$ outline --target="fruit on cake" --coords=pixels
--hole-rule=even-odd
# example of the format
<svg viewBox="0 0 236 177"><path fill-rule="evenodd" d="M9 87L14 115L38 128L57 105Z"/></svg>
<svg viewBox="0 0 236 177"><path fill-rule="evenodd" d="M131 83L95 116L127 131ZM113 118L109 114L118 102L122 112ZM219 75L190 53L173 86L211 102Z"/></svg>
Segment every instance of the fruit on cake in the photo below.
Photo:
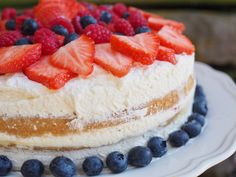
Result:
<svg viewBox="0 0 236 177"><path fill-rule="evenodd" d="M90 163L104 164L100 159L107 157L107 166L115 173L121 172L123 168L117 169L111 165L119 156L121 152L125 154L136 145L145 145L149 137L159 136L165 139L155 138L149 141L150 148L138 146L130 151L129 160L130 164L136 166L145 166L135 161L134 156L138 153L143 153L147 155L153 144L163 142L174 131L187 121L188 117L191 113L196 82L194 72L194 45L183 33L185 26L181 23L119 3L112 5L98 5L70 0L41 0L36 6L18 14L14 8L3 8L0 25L0 137L1 153L13 161L13 169L22 169L22 174L27 174L27 163L36 165L42 173L42 163L46 166L50 165L50 169L55 176L59 176L56 163L70 163L71 169L70 174L75 172L73 164L83 163L83 168L86 174L94 175L89 167ZM180 146L186 143L188 138L195 135L204 123L199 112L205 116L206 108L197 105L196 112L193 118L194 122L169 137L173 146ZM195 134L188 128L195 127ZM123 170L128 163L124 160ZM175 141L179 136L182 141ZM68 161L64 156L73 159ZM25 161L33 158L38 160ZM155 151L150 155L155 157ZM120 151L114 152L107 156L111 151ZM97 172L101 172L100 167Z"/></svg>

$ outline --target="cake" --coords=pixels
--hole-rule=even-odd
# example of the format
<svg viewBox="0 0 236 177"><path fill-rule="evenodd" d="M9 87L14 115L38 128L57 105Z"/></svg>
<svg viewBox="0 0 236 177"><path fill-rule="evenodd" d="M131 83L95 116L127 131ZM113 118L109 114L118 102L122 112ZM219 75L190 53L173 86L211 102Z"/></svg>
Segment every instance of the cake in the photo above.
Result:
<svg viewBox="0 0 236 177"><path fill-rule="evenodd" d="M25 161L33 158L41 161L45 166L49 165L53 158L63 155L72 159L75 164L81 164L88 156L97 156L103 160L111 151L118 151L125 154L134 146L144 146L151 137L158 136L168 140L169 134L179 129L187 120L192 111L196 82L194 71L195 49L193 44L183 33L185 27L182 23L164 18L120 3L113 5L97 5L71 0L41 0L37 6L18 15L14 8L3 9L0 30L0 137L1 153L13 161L13 169L19 170ZM199 118L200 114L206 115L207 108L198 103L194 108L198 115L194 119L194 127L198 127L202 123ZM191 138L191 132L188 125L184 133ZM54 175L59 175L51 170ZM176 146L173 140L172 145Z"/></svg>

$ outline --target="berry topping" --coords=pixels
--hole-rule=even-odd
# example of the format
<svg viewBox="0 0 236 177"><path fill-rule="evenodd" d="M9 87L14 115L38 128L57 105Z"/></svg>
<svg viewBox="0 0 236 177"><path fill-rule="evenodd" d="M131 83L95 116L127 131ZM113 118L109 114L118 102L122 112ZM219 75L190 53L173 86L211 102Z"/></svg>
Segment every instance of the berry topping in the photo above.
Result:
<svg viewBox="0 0 236 177"><path fill-rule="evenodd" d="M87 174L85 175L92 176L96 176L100 174L102 172L103 168L103 163L101 159L95 156L91 156L91 157L86 158L82 165L83 169L83 171Z"/></svg>
<svg viewBox="0 0 236 177"><path fill-rule="evenodd" d="M175 55L175 51L172 49L162 46L160 46L158 52L157 56L157 60L163 61L167 61L175 65L176 63L177 65L177 61Z"/></svg>
<svg viewBox="0 0 236 177"><path fill-rule="evenodd" d="M193 121L188 122L181 127L181 129L188 133L189 137L192 138L196 137L197 136L201 133L201 129L202 127L200 123L195 120L191 120Z"/></svg>
<svg viewBox="0 0 236 177"><path fill-rule="evenodd" d="M120 17L126 12L128 11L127 7L122 3L116 3L113 7L113 9L112 10Z"/></svg>
<svg viewBox="0 0 236 177"><path fill-rule="evenodd" d="M129 19L127 18L131 15L130 14L129 12L125 12L122 16L122 18L127 19Z"/></svg>
<svg viewBox="0 0 236 177"><path fill-rule="evenodd" d="M167 153L167 144L165 140L163 138L159 137L155 137L151 138L148 142L148 145L147 145L150 149L152 152L153 157L161 157Z"/></svg>
<svg viewBox="0 0 236 177"><path fill-rule="evenodd" d="M62 156L60 157L56 157L55 160L54 158L50 164L49 168L53 175L57 177L73 177L76 173L76 166L72 160L68 158Z"/></svg>
<svg viewBox="0 0 236 177"><path fill-rule="evenodd" d="M80 16L75 16L77 17L73 18L72 23L74 26L76 34L77 32L78 34L83 32L83 29L80 22Z"/></svg>
<svg viewBox="0 0 236 177"><path fill-rule="evenodd" d="M202 87L203 86L197 85L196 87L194 99L195 99L195 101L202 99L206 99L206 96Z"/></svg>
<svg viewBox="0 0 236 177"><path fill-rule="evenodd" d="M150 163L152 159L152 153L150 149L146 147L138 146L137 146L133 148L129 151L128 156L128 161L130 165L137 167L144 167L150 164Z"/></svg>
<svg viewBox="0 0 236 177"><path fill-rule="evenodd" d="M42 163L43 162L38 161L40 160L33 159L32 160L28 160L24 162L21 168L21 172L24 177L41 177L44 171L44 167Z"/></svg>
<svg viewBox="0 0 236 177"><path fill-rule="evenodd" d="M100 43L104 43L109 42L112 34L106 27L96 24L90 24L92 25L88 25L84 30L84 34L85 34L90 37L95 41L95 43L99 44Z"/></svg>
<svg viewBox="0 0 236 177"><path fill-rule="evenodd" d="M8 31L0 33L0 47L6 47L14 45L16 41L22 37L21 33L17 31Z"/></svg>
<svg viewBox="0 0 236 177"><path fill-rule="evenodd" d="M205 98L200 98L202 99L199 99L195 101L194 102L193 107L193 111L194 113L198 113L204 116L206 116L208 111L208 109L207 102Z"/></svg>
<svg viewBox="0 0 236 177"><path fill-rule="evenodd" d="M112 20L112 14L106 11L102 11L101 14L100 20L106 23L110 23Z"/></svg>
<svg viewBox="0 0 236 177"><path fill-rule="evenodd" d="M171 27L165 26L158 32L158 36L160 40L160 44L163 46L170 48L174 50L176 54L186 53L187 54L191 54L195 51L195 47L194 46L188 38L182 34L179 33L175 31L171 28Z"/></svg>
<svg viewBox="0 0 236 177"><path fill-rule="evenodd" d="M60 25L67 29L69 33L73 33L75 31L73 26L71 22L68 20L64 18L60 17L58 18L57 18L51 22L51 28L54 28L55 25Z"/></svg>
<svg viewBox="0 0 236 177"><path fill-rule="evenodd" d="M6 47L0 48L0 74L9 73L13 73L18 72L34 63L40 59L41 55L41 44L34 44L32 45L24 45L18 46Z"/></svg>
<svg viewBox="0 0 236 177"><path fill-rule="evenodd" d="M194 120L201 124L201 126L204 126L205 122L205 117L202 115L197 113L193 113L193 114L189 116L188 120L189 122Z"/></svg>
<svg viewBox="0 0 236 177"><path fill-rule="evenodd" d="M52 29L55 33L60 35L67 36L69 34L68 31L64 26L60 25L54 25L52 28Z"/></svg>
<svg viewBox="0 0 236 177"><path fill-rule="evenodd" d="M27 19L23 22L21 30L24 35L33 35L38 28L39 27L37 22L35 20L31 19Z"/></svg>
<svg viewBox="0 0 236 177"><path fill-rule="evenodd" d="M79 39L79 35L76 33L72 33L68 35L67 35L64 40L64 45L65 45L77 39L78 37Z"/></svg>
<svg viewBox="0 0 236 177"><path fill-rule="evenodd" d="M112 49L110 44L100 44L95 46L96 51L94 59L96 64L100 65L102 67L106 70L110 72L114 75L118 77L122 77L126 75L128 73L132 66L132 59Z"/></svg>
<svg viewBox="0 0 236 177"><path fill-rule="evenodd" d="M83 75L89 75L93 70L93 61L95 52L95 48L94 41L88 37L84 35L81 36L81 37L71 42L57 50L57 52L52 55L50 60L52 64L58 67L66 69L74 73L80 74Z"/></svg>
<svg viewBox="0 0 236 177"><path fill-rule="evenodd" d="M116 32L119 32L124 34L128 36L133 36L135 34L134 30L132 26L127 20L123 19L118 19L120 20L115 21L114 25Z"/></svg>
<svg viewBox="0 0 236 177"><path fill-rule="evenodd" d="M16 14L16 9L12 8L5 8L2 10L2 14L1 19L3 20L14 19L17 13Z"/></svg>
<svg viewBox="0 0 236 177"><path fill-rule="evenodd" d="M83 28L86 28L88 25L93 24L97 24L97 20L92 16L88 15L81 17L80 22Z"/></svg>
<svg viewBox="0 0 236 177"><path fill-rule="evenodd" d="M107 156L106 161L107 167L113 172L111 173L115 173L117 174L122 172L126 170L128 166L128 161L125 155L117 151L113 151L115 152L112 152Z"/></svg>
<svg viewBox="0 0 236 177"><path fill-rule="evenodd" d="M186 144L189 140L189 136L185 131L181 130L178 130L170 134L168 140L173 147L180 147Z"/></svg>
<svg viewBox="0 0 236 177"><path fill-rule="evenodd" d="M119 35L113 35L111 38L111 44L113 49L131 57L134 60L143 64L148 65L153 63L156 59L157 54L159 46L159 41L156 34L152 33L141 33L143 34L139 34L132 37L123 36Z"/></svg>
<svg viewBox="0 0 236 177"><path fill-rule="evenodd" d="M2 155L0 155L0 176L5 176L11 171L12 167L12 163L6 156Z"/></svg>
<svg viewBox="0 0 236 177"><path fill-rule="evenodd" d="M15 30L16 28L16 23L14 19L12 19L8 20L5 24L5 28L8 30Z"/></svg>
<svg viewBox="0 0 236 177"><path fill-rule="evenodd" d="M141 13L133 11L134 12L131 12L129 17L128 19L130 23L133 27L135 29L143 26L147 26L147 21Z"/></svg>
<svg viewBox="0 0 236 177"><path fill-rule="evenodd" d="M135 33L136 34L144 33L149 32L151 32L150 28L146 26L144 26L136 28Z"/></svg>
<svg viewBox="0 0 236 177"><path fill-rule="evenodd" d="M15 44L15 45L19 45L32 44L32 41L28 38L22 38L18 40L17 40Z"/></svg>

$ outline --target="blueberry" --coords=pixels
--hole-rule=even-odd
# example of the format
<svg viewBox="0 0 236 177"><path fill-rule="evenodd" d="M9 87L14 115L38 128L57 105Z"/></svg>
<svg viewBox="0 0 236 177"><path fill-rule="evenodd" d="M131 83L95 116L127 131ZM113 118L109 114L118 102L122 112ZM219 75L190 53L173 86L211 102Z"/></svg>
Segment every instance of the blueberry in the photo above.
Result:
<svg viewBox="0 0 236 177"><path fill-rule="evenodd" d="M199 98L204 97L205 98L206 97L202 86L198 85L196 87L195 93L195 97L194 95L195 99L196 100Z"/></svg>
<svg viewBox="0 0 236 177"><path fill-rule="evenodd" d="M30 159L32 160L28 160L24 162L21 168L21 172L24 177L41 177L44 171L44 167L42 163L43 162L39 162L41 161L34 159Z"/></svg>
<svg viewBox="0 0 236 177"><path fill-rule="evenodd" d="M0 176L5 176L11 171L12 167L12 163L6 156L2 155L0 155Z"/></svg>
<svg viewBox="0 0 236 177"><path fill-rule="evenodd" d="M129 18L130 14L129 12L125 12L122 16L122 18L127 19Z"/></svg>
<svg viewBox="0 0 236 177"><path fill-rule="evenodd" d="M112 14L106 11L102 11L101 14L100 20L106 23L110 23L112 19Z"/></svg>
<svg viewBox="0 0 236 177"><path fill-rule="evenodd" d="M150 28L146 26L142 26L144 27L137 27L139 28L135 29L135 33L138 34L142 33L151 32Z"/></svg>
<svg viewBox="0 0 236 177"><path fill-rule="evenodd" d="M69 42L73 41L79 37L79 35L75 33L71 33L65 37L64 41L64 45L68 44Z"/></svg>
<svg viewBox="0 0 236 177"><path fill-rule="evenodd" d="M101 159L95 156L91 156L91 157L86 158L82 165L83 169L84 172L89 176L94 176L98 175L102 172L103 168L103 163Z"/></svg>
<svg viewBox="0 0 236 177"><path fill-rule="evenodd" d="M188 119L189 122L193 120L195 120L201 124L201 126L204 126L205 124L205 117L203 115L196 113L191 113L193 114L189 116Z"/></svg>
<svg viewBox="0 0 236 177"><path fill-rule="evenodd" d="M71 159L68 158L63 156L59 156L52 160L52 162L50 164L49 168L53 175L57 177L71 177L75 175L76 173L76 167L74 163Z"/></svg>
<svg viewBox="0 0 236 177"><path fill-rule="evenodd" d="M15 30L16 26L16 24L15 20L11 19L12 20L8 20L5 25L6 29L9 30Z"/></svg>
<svg viewBox="0 0 236 177"><path fill-rule="evenodd" d="M159 137L153 137L148 141L148 145L147 145L150 149L152 153L153 157L161 157L165 154L167 153L167 144L165 140L163 138Z"/></svg>
<svg viewBox="0 0 236 177"><path fill-rule="evenodd" d="M52 28L52 32L53 30L56 34L66 36L70 33L68 31L64 26L60 25L54 25Z"/></svg>
<svg viewBox="0 0 236 177"><path fill-rule="evenodd" d="M178 131L175 131L170 134L168 139L170 143L173 147L180 147L186 144L189 140L189 136L185 131L181 130L176 130Z"/></svg>
<svg viewBox="0 0 236 177"><path fill-rule="evenodd" d="M80 20L80 22L83 28L87 28L85 27L91 24L97 24L97 20L92 16L88 15L83 16Z"/></svg>
<svg viewBox="0 0 236 177"><path fill-rule="evenodd" d="M193 120L191 121L186 123L181 127L182 129L183 130L188 133L189 137L192 138L193 138L199 135L201 132L202 127L200 123L195 120Z"/></svg>
<svg viewBox="0 0 236 177"><path fill-rule="evenodd" d="M128 161L130 165L137 167L144 167L151 163L152 157L152 153L150 149L146 147L141 146L137 146L133 148L129 151L128 156Z"/></svg>
<svg viewBox="0 0 236 177"><path fill-rule="evenodd" d="M203 99L200 99L194 102L193 107L193 111L194 113L198 113L204 116L206 116L208 111L207 101L206 100L202 98Z"/></svg>
<svg viewBox="0 0 236 177"><path fill-rule="evenodd" d="M117 151L115 151L111 153L107 156L106 161L107 167L114 173L120 173L126 170L128 165L128 161L125 155Z"/></svg>
<svg viewBox="0 0 236 177"><path fill-rule="evenodd" d="M26 19L23 23L21 30L24 35L33 35L38 28L39 27L37 22L35 20L31 19Z"/></svg>
<svg viewBox="0 0 236 177"><path fill-rule="evenodd" d="M17 40L15 44L16 45L21 45L32 44L32 41L30 39L26 38L20 38L22 39Z"/></svg>

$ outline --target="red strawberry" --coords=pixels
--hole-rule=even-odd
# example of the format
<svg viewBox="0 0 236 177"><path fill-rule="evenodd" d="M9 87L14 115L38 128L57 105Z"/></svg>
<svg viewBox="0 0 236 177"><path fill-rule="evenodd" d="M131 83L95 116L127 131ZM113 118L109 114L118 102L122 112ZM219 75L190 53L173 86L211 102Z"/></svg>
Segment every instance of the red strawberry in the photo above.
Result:
<svg viewBox="0 0 236 177"><path fill-rule="evenodd" d="M119 35L113 35L111 38L111 44L113 49L118 51L126 55L130 56L134 60L143 64L147 65L151 64L155 61L157 54L159 46L159 41L157 35L154 33L141 33L143 34L139 34L132 37L123 36Z"/></svg>
<svg viewBox="0 0 236 177"><path fill-rule="evenodd" d="M160 43L161 45L172 49L176 51L174 52L177 54L185 53L188 54L192 54L195 50L195 48L191 41L185 36L184 35L177 32L170 27L166 26L165 26L158 32L158 36L160 40Z"/></svg>
<svg viewBox="0 0 236 177"><path fill-rule="evenodd" d="M24 70L25 75L31 80L35 81L44 85L50 89L58 89L62 87L71 79L76 76L76 75L66 70L55 67L49 63L49 57L43 57L41 60L32 65L28 67Z"/></svg>
<svg viewBox="0 0 236 177"><path fill-rule="evenodd" d="M175 55L175 51L172 49L162 46L160 46L158 52L157 56L157 60L163 61L167 61L175 65L177 62Z"/></svg>
<svg viewBox="0 0 236 177"><path fill-rule="evenodd" d="M18 46L6 47L0 48L0 74L11 73L18 72L34 63L40 59L41 55L41 44L36 44L32 45L24 45Z"/></svg>
<svg viewBox="0 0 236 177"><path fill-rule="evenodd" d="M127 56L120 53L112 49L110 44L99 44L95 46L96 50L94 59L96 64L100 65L102 67L106 70L110 72L114 75L118 77L122 77L126 75L128 73L132 66L132 59Z"/></svg>
<svg viewBox="0 0 236 177"><path fill-rule="evenodd" d="M159 31L163 26L167 26L171 27L177 31L181 33L183 32L185 28L184 24L176 21L160 18L151 17L148 19L148 23L149 27L153 29L154 30Z"/></svg>
<svg viewBox="0 0 236 177"><path fill-rule="evenodd" d="M50 57L50 61L54 66L69 70L70 71L77 74L85 75L89 75L93 70L93 61L95 50L95 45L93 40L88 37L84 35L81 36L81 37L75 40L60 48Z"/></svg>

